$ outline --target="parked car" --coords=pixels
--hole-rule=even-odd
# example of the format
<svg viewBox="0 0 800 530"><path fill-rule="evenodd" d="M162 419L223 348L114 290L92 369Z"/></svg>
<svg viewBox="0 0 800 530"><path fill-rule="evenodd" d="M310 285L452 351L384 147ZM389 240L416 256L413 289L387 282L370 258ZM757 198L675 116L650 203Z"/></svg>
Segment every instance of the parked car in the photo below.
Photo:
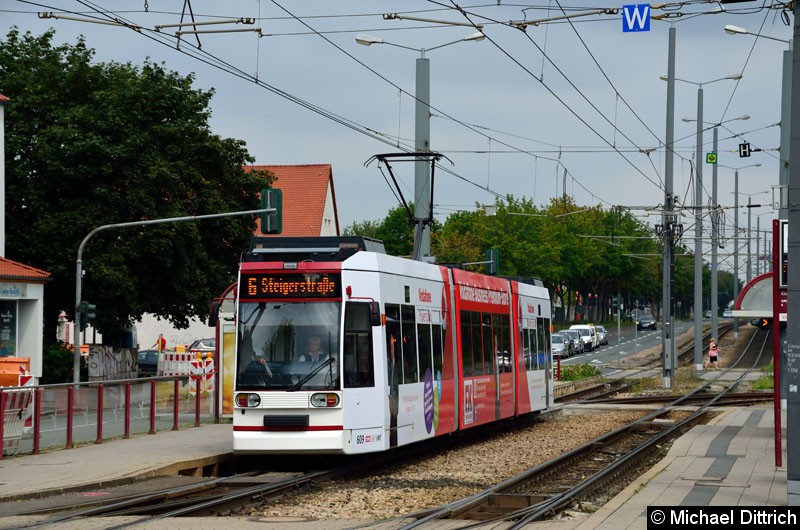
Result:
<svg viewBox="0 0 800 530"><path fill-rule="evenodd" d="M712 313L710 309L708 310L707 310L705 314L705 318L710 319L712 315Z"/></svg>
<svg viewBox="0 0 800 530"><path fill-rule="evenodd" d="M594 326L585 325L579 324L571 325L569 329L573 329L578 331L581 335L583 341L585 350L591 351L598 346L597 339L596 331Z"/></svg>
<svg viewBox="0 0 800 530"><path fill-rule="evenodd" d="M551 334L551 350L553 358L567 358L569 355L568 349L569 345L568 339L564 334L556 332Z"/></svg>
<svg viewBox="0 0 800 530"><path fill-rule="evenodd" d="M600 325L595 326L598 336L598 341L600 345L608 345L608 333L604 326Z"/></svg>
<svg viewBox="0 0 800 530"><path fill-rule="evenodd" d="M723 313L723 318L732 318L732 310L730 309L725 309Z"/></svg>
<svg viewBox="0 0 800 530"><path fill-rule="evenodd" d="M159 353L158 350L140 350L138 353L138 375L144 377L156 376L158 369L158 357Z"/></svg>
<svg viewBox="0 0 800 530"><path fill-rule="evenodd" d="M657 330L657 326L655 318L651 315L641 315L637 321L637 330L642 330L646 329Z"/></svg>
<svg viewBox="0 0 800 530"><path fill-rule="evenodd" d="M580 334L577 330L570 329L561 331L566 334L570 337L572 345L573 354L581 354L585 352L584 344Z"/></svg>
<svg viewBox="0 0 800 530"><path fill-rule="evenodd" d="M194 354L199 353L204 356L208 352L214 353L216 349L215 338L208 338L196 340L190 345L187 351Z"/></svg>

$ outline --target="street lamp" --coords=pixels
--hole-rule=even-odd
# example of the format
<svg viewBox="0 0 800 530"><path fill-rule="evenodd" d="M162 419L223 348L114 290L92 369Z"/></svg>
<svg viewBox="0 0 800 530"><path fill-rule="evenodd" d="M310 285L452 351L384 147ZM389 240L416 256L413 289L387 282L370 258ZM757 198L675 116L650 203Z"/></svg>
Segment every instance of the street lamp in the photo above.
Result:
<svg viewBox="0 0 800 530"><path fill-rule="evenodd" d="M711 233L711 298L710 302L711 316L711 328L712 336L718 337L718 269L719 219L719 210L717 197L718 183L717 173L719 164L715 163L712 166L712 178L711 217L712 230ZM750 118L747 114L739 117L730 119L719 123L709 124L713 126L713 152L718 153L718 126L731 121L740 120L747 120ZM682 121L687 122L694 121L688 118L683 118ZM701 166L700 155L698 152L698 160L697 164ZM706 121L702 124L708 124Z"/></svg>
<svg viewBox="0 0 800 530"><path fill-rule="evenodd" d="M791 41L789 40L777 38L762 34L749 32L747 29L743 28L733 25L727 25L723 28L725 32L731 35L744 34L756 36L758 38L762 38L781 42L789 44L791 47Z"/></svg>
<svg viewBox="0 0 800 530"><path fill-rule="evenodd" d="M430 51L454 44L467 41L482 41L485 37L482 32L476 32L459 39L429 48L416 48L386 41L382 38L363 34L357 35L355 39L357 43L367 46L374 44L384 44L414 51L420 52L420 57L416 60L415 117L415 152L430 151L430 66L429 61L425 56L426 51ZM430 195L430 176L428 162L423 158L416 158L415 163L415 191L414 202L415 206L414 219L416 225L413 258L419 261L430 254L430 227L423 221L429 218L432 199Z"/></svg>
<svg viewBox="0 0 800 530"><path fill-rule="evenodd" d="M739 224L738 215L739 205L738 201L739 191L739 170L754 167L761 167L760 163L748 165L736 168L727 166L720 166L735 170L734 191L735 198L734 217L734 268L733 297L734 301L738 300L739 288ZM734 338L738 338L738 316L733 322Z"/></svg>
<svg viewBox="0 0 800 530"><path fill-rule="evenodd" d="M698 372L702 370L703 349L702 340L702 201L702 165L701 161L703 140L703 85L725 80L741 80L742 74L736 74L700 83L677 78L673 79L698 86L697 99L697 128L695 173L696 177L695 188L695 240L694 273L694 352L695 368ZM669 76L660 76L661 79L669 82ZM712 326L714 321L715 314L712 314Z"/></svg>

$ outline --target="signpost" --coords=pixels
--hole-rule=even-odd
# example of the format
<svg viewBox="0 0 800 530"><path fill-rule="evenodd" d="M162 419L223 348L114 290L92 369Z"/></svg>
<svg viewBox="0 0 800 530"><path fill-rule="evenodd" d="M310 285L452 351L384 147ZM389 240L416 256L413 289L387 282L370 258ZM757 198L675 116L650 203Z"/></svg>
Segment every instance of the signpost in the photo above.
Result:
<svg viewBox="0 0 800 530"><path fill-rule="evenodd" d="M623 32L635 32L650 31L650 4L636 4L634 5L622 5L622 15Z"/></svg>

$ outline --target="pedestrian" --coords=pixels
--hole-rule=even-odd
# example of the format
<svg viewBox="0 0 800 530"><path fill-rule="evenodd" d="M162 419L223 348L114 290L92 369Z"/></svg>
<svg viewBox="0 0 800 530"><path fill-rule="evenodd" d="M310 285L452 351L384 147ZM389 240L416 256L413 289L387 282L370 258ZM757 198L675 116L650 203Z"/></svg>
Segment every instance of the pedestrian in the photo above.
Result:
<svg viewBox="0 0 800 530"><path fill-rule="evenodd" d="M713 366L714 369L718 369L718 349L717 344L715 338L711 338L709 342L709 358L707 362L704 366L705 367Z"/></svg>
<svg viewBox="0 0 800 530"><path fill-rule="evenodd" d="M166 340L163 335L163 333L160 333L157 339L153 345L152 344L151 348L155 347L158 351L160 353L166 350Z"/></svg>

